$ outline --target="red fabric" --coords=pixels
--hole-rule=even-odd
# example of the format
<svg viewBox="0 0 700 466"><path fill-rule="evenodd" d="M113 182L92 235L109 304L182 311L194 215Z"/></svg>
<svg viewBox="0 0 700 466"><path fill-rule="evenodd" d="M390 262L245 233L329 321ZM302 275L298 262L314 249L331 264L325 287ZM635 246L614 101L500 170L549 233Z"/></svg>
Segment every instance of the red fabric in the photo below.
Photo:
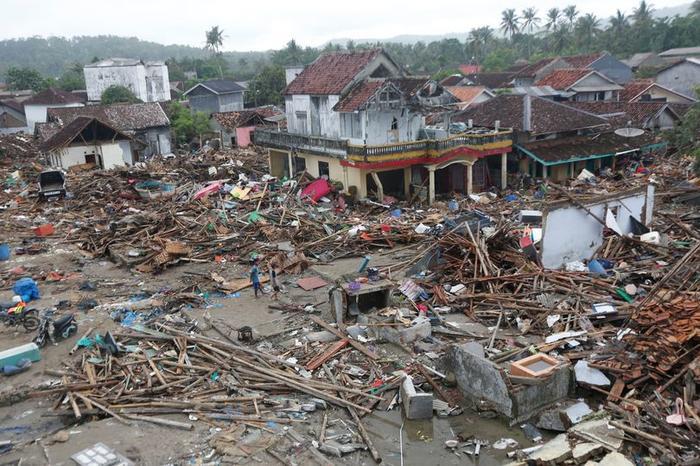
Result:
<svg viewBox="0 0 700 466"><path fill-rule="evenodd" d="M330 193L332 188L329 182L323 178L319 178L311 183L305 188L302 191L302 197L309 197L315 202Z"/></svg>

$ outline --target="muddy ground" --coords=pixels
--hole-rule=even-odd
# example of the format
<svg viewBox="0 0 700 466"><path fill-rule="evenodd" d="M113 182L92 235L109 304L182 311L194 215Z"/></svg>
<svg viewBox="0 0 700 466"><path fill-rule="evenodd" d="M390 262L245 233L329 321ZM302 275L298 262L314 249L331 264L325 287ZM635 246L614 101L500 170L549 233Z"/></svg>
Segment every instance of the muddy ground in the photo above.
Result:
<svg viewBox="0 0 700 466"><path fill-rule="evenodd" d="M190 432L133 421L129 427L111 418L70 425L70 418L57 416L52 408L57 400L49 398L33 398L13 403L8 394L29 387L35 387L53 378L43 373L45 369L59 369L76 341L91 326L100 333L120 327L105 313L78 310L77 303L84 299L94 299L101 303L122 301L143 292L164 291L199 284L210 305L188 311L191 317L219 319L234 328L251 325L260 338L287 328L302 328L309 320L303 313L289 313L267 307L274 302L269 295L256 299L251 288L243 290L238 297L217 297L213 295L214 283L205 278L214 270L230 279L246 277L247 266L235 263L187 263L172 267L158 275L147 275L131 272L107 260L90 258L74 247L62 245L56 240L48 240L52 247L47 253L29 256L13 256L9 261L0 263L3 273L19 266L34 274L58 271L69 278L56 282L40 281L41 299L30 304L40 310L51 309L63 301L71 301L72 307L56 313L74 312L80 326L77 336L42 349L42 360L23 373L1 379L4 403L0 410L0 441L11 440L14 444L13 450L0 456L0 464L51 465L73 464L70 455L97 442L103 442L138 464L150 465L169 464L206 464L212 452L207 440L218 430L216 426L194 421L195 430ZM391 411L377 411L363 419L386 465L396 465L406 465L501 464L508 462L504 451L486 447L478 458L456 454L445 448L444 442L451 439L475 437L493 442L505 437L515 439L522 446L531 446L518 427L508 427L505 421L491 416L489 412L479 414L465 405L464 414L446 418L435 417L428 421L404 421L399 406ZM294 284L299 276L282 276L285 292L279 295L279 303L307 304L322 303L316 307L325 317L330 314L326 287L307 293ZM350 258L328 265L312 267L303 276L320 275L329 281L355 270L360 258ZM31 341L34 335L20 329L1 326L0 331L0 351ZM317 436L322 416L319 411L310 415L308 421L296 424L294 429L305 435ZM373 464L372 460L366 452L355 452L340 459L329 458L332 463L353 464ZM276 464L275 460L264 452L235 460L240 464ZM347 412L337 408L329 408L329 419L348 419ZM0 296L0 301L10 301L12 280L7 280ZM373 259L380 265L398 258L379 254ZM60 442L52 443L52 436L60 430L70 434ZM80 291L79 286L88 281L96 287L95 291ZM392 348L391 352L399 357L407 357L401 348ZM185 415L162 416L186 422ZM207 336L221 337L211 330ZM410 250L399 254L412 254Z"/></svg>

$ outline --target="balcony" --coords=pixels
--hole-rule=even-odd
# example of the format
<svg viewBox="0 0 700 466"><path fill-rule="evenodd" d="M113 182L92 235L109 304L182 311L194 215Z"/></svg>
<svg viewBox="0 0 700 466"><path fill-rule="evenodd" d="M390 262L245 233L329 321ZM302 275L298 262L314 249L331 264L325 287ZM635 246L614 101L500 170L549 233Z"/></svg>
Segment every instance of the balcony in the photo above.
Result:
<svg viewBox="0 0 700 466"><path fill-rule="evenodd" d="M260 146L339 158L357 164L367 165L390 162L407 162L426 163L437 162L450 154L469 153L480 156L511 151L512 142L512 130L495 131L478 127L465 132L442 139L429 139L382 145L354 145L343 139L333 139L280 132L272 130L256 129L254 133L254 143Z"/></svg>

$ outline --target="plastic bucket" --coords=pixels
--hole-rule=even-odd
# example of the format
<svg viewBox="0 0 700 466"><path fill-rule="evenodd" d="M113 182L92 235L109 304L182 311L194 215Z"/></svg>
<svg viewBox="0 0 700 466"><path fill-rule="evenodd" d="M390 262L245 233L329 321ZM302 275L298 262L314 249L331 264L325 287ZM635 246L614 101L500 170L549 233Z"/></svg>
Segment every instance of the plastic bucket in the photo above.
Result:
<svg viewBox="0 0 700 466"><path fill-rule="evenodd" d="M9 244L5 243L1 244L0 245L0 261L5 261L9 260L11 252L11 250Z"/></svg>

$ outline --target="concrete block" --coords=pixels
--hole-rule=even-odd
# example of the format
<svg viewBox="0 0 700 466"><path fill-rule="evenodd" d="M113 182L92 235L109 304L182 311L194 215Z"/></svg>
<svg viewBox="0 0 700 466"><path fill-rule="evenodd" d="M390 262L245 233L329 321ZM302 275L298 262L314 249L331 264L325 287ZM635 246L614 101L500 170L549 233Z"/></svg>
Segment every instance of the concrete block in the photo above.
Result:
<svg viewBox="0 0 700 466"><path fill-rule="evenodd" d="M625 457L625 456L618 452L611 452L602 459L598 464L598 466L634 466L634 463Z"/></svg>
<svg viewBox="0 0 700 466"><path fill-rule="evenodd" d="M421 340L431 335L432 331L432 327L429 321L427 319L426 321L417 323L418 324L406 328L380 327L378 334L380 339L393 343L400 344L406 344Z"/></svg>
<svg viewBox="0 0 700 466"><path fill-rule="evenodd" d="M570 428L569 433L582 439L602 444L611 450L619 450L622 446L624 436L624 432L620 429L615 427L609 426L609 418L603 418L582 422Z"/></svg>
<svg viewBox="0 0 700 466"><path fill-rule="evenodd" d="M432 393L417 393L413 384L411 376L407 376L402 383L400 392L404 410L404 413L407 419L427 419L432 417L433 411L433 397Z"/></svg>
<svg viewBox="0 0 700 466"><path fill-rule="evenodd" d="M487 401L494 406L495 410L509 418L513 424L531 417L543 408L555 402L567 397L573 386L573 379L570 364L563 364L553 371L550 376L537 385L518 385L518 390L513 390L507 382L507 375L503 368L485 358L474 353L475 347L471 345L452 345L447 349L444 366L454 373L458 385L463 394L474 401Z"/></svg>
<svg viewBox="0 0 700 466"><path fill-rule="evenodd" d="M605 448L604 446L598 443L592 442L583 442L585 443L580 443L575 446L572 451L572 458L576 464L581 464L604 450Z"/></svg>
<svg viewBox="0 0 700 466"><path fill-rule="evenodd" d="M553 439L545 444L539 449L530 455L528 459L535 461L538 464L555 465L564 461L572 456L572 448L570 445L566 434L559 434Z"/></svg>

